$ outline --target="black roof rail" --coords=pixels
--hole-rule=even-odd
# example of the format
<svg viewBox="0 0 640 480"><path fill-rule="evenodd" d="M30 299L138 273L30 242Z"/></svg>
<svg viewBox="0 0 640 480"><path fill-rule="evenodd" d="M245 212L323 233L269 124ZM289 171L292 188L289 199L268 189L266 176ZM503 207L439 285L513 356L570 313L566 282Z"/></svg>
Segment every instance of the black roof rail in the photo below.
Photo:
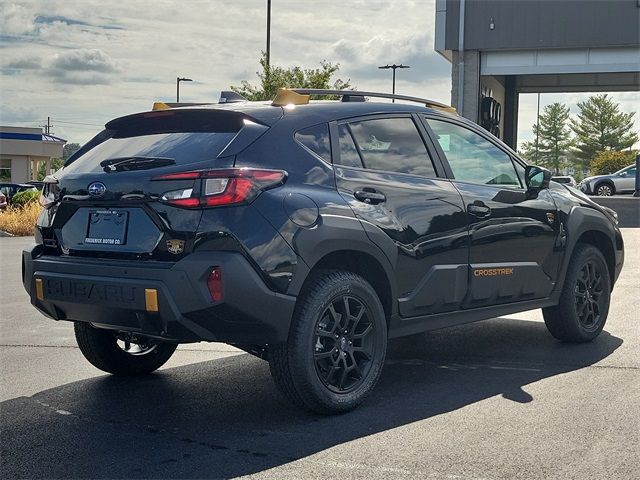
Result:
<svg viewBox="0 0 640 480"><path fill-rule="evenodd" d="M368 97L392 99L414 102L422 104L429 108L439 109L451 113L458 113L452 106L431 100L417 97L403 95L384 93L349 90L324 89L290 88L290 90L302 95L337 95L342 96L343 101L358 101L350 97Z"/></svg>

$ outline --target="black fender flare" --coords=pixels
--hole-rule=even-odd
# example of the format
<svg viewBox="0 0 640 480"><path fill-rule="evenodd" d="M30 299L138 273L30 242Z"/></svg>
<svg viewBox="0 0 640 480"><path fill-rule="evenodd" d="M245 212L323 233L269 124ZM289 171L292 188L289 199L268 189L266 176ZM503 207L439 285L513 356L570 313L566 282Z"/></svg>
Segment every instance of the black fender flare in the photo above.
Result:
<svg viewBox="0 0 640 480"><path fill-rule="evenodd" d="M562 290L571 257L578 241L583 234L592 231L600 233L608 238L615 256L616 247L615 242L616 235L615 229L611 221L601 212L594 208L579 206L574 206L570 211L566 224L567 242L564 256L554 292ZM615 267L615 257L614 259L614 269ZM610 272L613 276L615 272Z"/></svg>
<svg viewBox="0 0 640 480"><path fill-rule="evenodd" d="M298 262L298 270L287 290L289 295L298 295L309 274L318 263L329 254L342 251L356 251L367 255L375 259L386 275L392 297L392 315L397 311L397 296L393 266L388 257L389 253L384 251L368 237L359 219L340 215L321 214L317 223L313 228L300 228L294 235L292 241L294 249L305 262Z"/></svg>

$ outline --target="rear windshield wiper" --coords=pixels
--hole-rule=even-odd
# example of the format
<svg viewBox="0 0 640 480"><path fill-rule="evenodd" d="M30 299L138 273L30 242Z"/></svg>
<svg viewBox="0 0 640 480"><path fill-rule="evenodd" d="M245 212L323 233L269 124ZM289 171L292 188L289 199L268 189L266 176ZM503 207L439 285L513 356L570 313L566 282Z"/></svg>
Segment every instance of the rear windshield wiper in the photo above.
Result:
<svg viewBox="0 0 640 480"><path fill-rule="evenodd" d="M100 162L100 166L108 173L118 171L142 170L172 165L176 163L174 158L165 157L128 156L130 157L123 157L111 158Z"/></svg>

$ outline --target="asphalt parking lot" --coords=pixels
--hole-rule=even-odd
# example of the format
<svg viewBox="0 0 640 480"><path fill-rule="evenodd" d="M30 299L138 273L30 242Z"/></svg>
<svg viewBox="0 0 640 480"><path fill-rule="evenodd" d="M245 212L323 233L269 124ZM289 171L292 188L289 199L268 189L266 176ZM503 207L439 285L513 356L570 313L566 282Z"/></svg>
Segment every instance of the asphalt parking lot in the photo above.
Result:
<svg viewBox="0 0 640 480"><path fill-rule="evenodd" d="M157 373L142 379L118 378L103 374L86 362L75 345L71 324L50 321L32 309L20 281L20 250L32 241L27 238L0 238L0 314L0 475L4 478L210 478L248 476L255 478L432 478L436 479L637 478L640 471L640 294L640 229L624 229L627 262L613 294L613 302L605 332L590 345L563 345L547 333L538 310L392 342L380 385L361 409L339 417L314 417L291 406L276 392L265 362L221 344L181 346L169 363Z"/></svg>

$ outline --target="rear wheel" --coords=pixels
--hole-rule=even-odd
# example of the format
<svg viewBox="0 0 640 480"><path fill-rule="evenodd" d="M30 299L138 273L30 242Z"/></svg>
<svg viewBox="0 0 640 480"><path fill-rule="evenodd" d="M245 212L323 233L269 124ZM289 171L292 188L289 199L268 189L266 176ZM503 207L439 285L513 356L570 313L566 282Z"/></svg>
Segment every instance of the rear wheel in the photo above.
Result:
<svg viewBox="0 0 640 480"><path fill-rule="evenodd" d="M598 185L597 185L595 189L595 194L598 196L610 196L614 194L615 190L612 184L608 183L602 183Z"/></svg>
<svg viewBox="0 0 640 480"><path fill-rule="evenodd" d="M156 342L144 339L138 339L127 337L119 337L116 332L96 328L85 322L75 322L74 329L78 346L87 360L97 368L106 372L118 375L141 375L151 373L167 362L177 348L177 344L172 343Z"/></svg>
<svg viewBox="0 0 640 480"><path fill-rule="evenodd" d="M296 404L317 413L328 414L345 412L356 408L376 385L381 373L386 352L387 330L384 311L374 289L360 276L350 272L330 271L319 273L300 297L287 344L272 347L269 353L271 371L276 383L286 396Z"/></svg>
<svg viewBox="0 0 640 480"><path fill-rule="evenodd" d="M609 308L611 287L610 278L606 262L601 252L593 246L584 244L578 244L573 252L558 305L543 309L543 314L546 326L552 335L560 340L573 343L590 341L598 336L603 329L607 318Z"/></svg>

